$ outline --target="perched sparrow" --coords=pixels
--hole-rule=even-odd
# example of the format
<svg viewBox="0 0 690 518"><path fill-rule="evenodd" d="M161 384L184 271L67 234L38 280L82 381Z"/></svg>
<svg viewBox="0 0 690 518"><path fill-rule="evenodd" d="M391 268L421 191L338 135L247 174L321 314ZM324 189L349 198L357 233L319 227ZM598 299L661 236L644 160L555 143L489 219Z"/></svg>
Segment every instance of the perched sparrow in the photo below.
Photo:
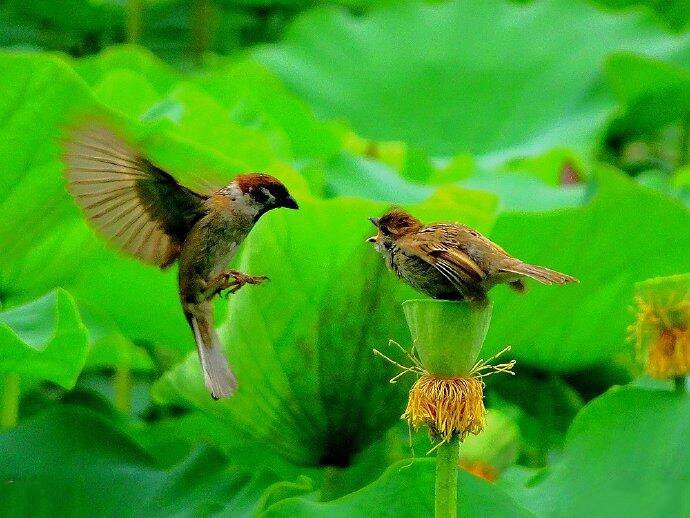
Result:
<svg viewBox="0 0 690 518"><path fill-rule="evenodd" d="M521 292L526 290L522 278L529 277L545 284L562 284L578 281L574 278L543 267L527 264L515 258L476 231L460 224L439 224L424 225L419 220L397 207L379 218L369 218L378 229L377 235L368 239L384 257L388 268L417 290L436 299L455 300L484 300L488 290L498 283L507 283L514 289Z"/></svg>
<svg viewBox="0 0 690 518"><path fill-rule="evenodd" d="M198 193L179 184L171 175L154 165L126 142L101 125L91 124L74 131L65 143L63 157L68 188L92 224L125 252L164 269L179 259L179 292L184 313L194 335L206 385L214 399L231 396L236 388L236 380L230 369L213 328L213 310L210 299L225 289L235 292L245 284L258 284L267 278L249 276L240 272L226 269L240 245L260 217L269 210L280 207L297 209L298 205L281 182L267 174L240 174L227 186L208 195Z"/></svg>

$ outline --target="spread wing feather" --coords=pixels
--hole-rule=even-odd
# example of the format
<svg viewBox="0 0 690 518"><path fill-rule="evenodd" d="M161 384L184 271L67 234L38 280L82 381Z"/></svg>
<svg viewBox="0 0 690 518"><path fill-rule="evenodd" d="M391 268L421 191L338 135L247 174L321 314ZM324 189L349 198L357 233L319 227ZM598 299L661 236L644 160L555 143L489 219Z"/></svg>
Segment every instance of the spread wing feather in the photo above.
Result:
<svg viewBox="0 0 690 518"><path fill-rule="evenodd" d="M68 183L68 189L93 225L128 254L164 268L170 265L179 255L180 248L191 227L206 213L205 202L207 197L178 184L172 176L154 165L123 140L104 126L91 124L82 127L72 133L65 143L63 159L66 166L65 173Z"/></svg>

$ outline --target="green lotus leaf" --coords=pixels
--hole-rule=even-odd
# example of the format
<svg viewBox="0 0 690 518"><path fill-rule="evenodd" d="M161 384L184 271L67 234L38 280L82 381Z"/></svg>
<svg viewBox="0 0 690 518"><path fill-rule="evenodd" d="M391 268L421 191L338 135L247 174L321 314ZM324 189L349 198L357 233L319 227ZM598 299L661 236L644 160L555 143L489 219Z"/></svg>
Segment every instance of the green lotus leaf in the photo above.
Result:
<svg viewBox="0 0 690 518"><path fill-rule="evenodd" d="M375 440L400 417L409 384L388 384L396 369L371 353L373 348L385 348L389 339L408 344L410 339L400 303L414 293L385 268L384 261L365 240L375 230L367 218L381 213L386 205L364 200L340 199L323 201L300 200L300 211L268 213L257 225L244 249L239 268L253 275L269 275L270 282L257 287L244 288L230 300L229 312L219 331L239 380L239 393L228 401L213 402L202 384L197 355L191 355L184 364L168 373L158 386L159 398L196 405L244 430L297 463L347 465L354 454ZM459 216L480 230L490 227L497 201L490 195L455 188L441 191L415 211L425 217L446 218Z"/></svg>
<svg viewBox="0 0 690 518"><path fill-rule="evenodd" d="M126 69L116 69L106 74L102 78L93 88L93 93L98 100L111 108L134 118L138 118L162 99L146 77Z"/></svg>
<svg viewBox="0 0 690 518"><path fill-rule="evenodd" d="M121 45L108 48L96 55L73 61L75 71L92 87L100 83L109 75L114 72L127 72L143 77L152 84L159 95L165 95L175 84L181 80L182 76L170 66L165 63L148 50L134 45Z"/></svg>
<svg viewBox="0 0 690 518"><path fill-rule="evenodd" d="M358 17L337 9L317 9L304 14L291 26L282 42L254 50L254 56L279 75L289 87L313 105L318 114L331 118L345 118L361 136L382 141L403 141L434 156L474 155L492 161L528 154L537 154L555 146L566 145L582 152L590 150L599 129L614 105L612 97L602 88L602 61L613 51L627 50L661 58L688 60L689 36L672 38L661 29L652 16L607 14L584 2L545 0L520 4L495 0L480 2L457 0L439 3L407 2L376 9ZM568 26L568 37L563 37L563 24Z"/></svg>
<svg viewBox="0 0 690 518"><path fill-rule="evenodd" d="M231 120L226 109L211 96L192 83L181 83L175 87L168 98L169 102L178 103L181 108L180 116L175 121L175 129L181 135L208 146L232 160L245 161L251 156L251 162L247 164L248 170L265 170L269 164L278 154L267 136L257 129L244 127ZM208 123L214 121L213 125Z"/></svg>
<svg viewBox="0 0 690 518"><path fill-rule="evenodd" d="M412 183L399 175L395 170L380 162L361 157L353 156L345 152L341 152L325 163L323 167L324 177L324 193L327 197L346 196L352 196L384 201L395 204L412 203L418 203L429 197L435 190L432 186Z"/></svg>
<svg viewBox="0 0 690 518"><path fill-rule="evenodd" d="M690 2L687 0L666 0L662 1L652 0L596 0L596 3L609 9L618 9L628 11L635 8L641 11L646 9L654 11L669 27L679 32L688 27L690 20Z"/></svg>
<svg viewBox="0 0 690 518"><path fill-rule="evenodd" d="M558 186L547 185L533 173L534 169L528 169L524 171L507 173L480 172L460 182L463 187L491 192L500 197L502 208L508 212L540 212L578 206L582 204L586 195L586 188L582 185Z"/></svg>
<svg viewBox="0 0 690 518"><path fill-rule="evenodd" d="M228 60L222 61L211 70L197 77L182 77L149 52L134 46L121 46L107 49L99 55L73 62L75 69L91 84L99 101L132 117L142 117L149 122L163 118L172 120L175 133L222 153L227 159L245 162L249 156L252 162L243 166L250 169L265 169L268 163L277 156L288 158L302 158L327 156L334 153L340 145L339 130L335 125L318 122L308 107L285 89L272 74L256 62L247 60L237 63Z"/></svg>
<svg viewBox="0 0 690 518"><path fill-rule="evenodd" d="M88 340L86 328L82 322L72 296L64 290L57 289L34 301L0 312L0 372L16 374L39 380L48 380L67 388L72 388L85 363L88 349Z"/></svg>
<svg viewBox="0 0 690 518"><path fill-rule="evenodd" d="M590 189L590 198L583 206L543 212L503 212L489 236L513 255L523 260L565 272L579 278L580 284L563 286L544 286L528 281L529 292L521 296L502 287L491 292L495 310L486 343L486 355L511 344L518 362L553 371L572 371L606 361L626 349L626 328L630 321L629 307L636 282L655 276L684 272L690 268L690 234L682 230L690 227L690 210L675 200L638 184L613 170L599 170Z"/></svg>
<svg viewBox="0 0 690 518"><path fill-rule="evenodd" d="M285 155L298 159L323 158L333 155L339 149L341 129L334 124L322 122L316 118L309 107L301 100L289 92L278 80L275 76L255 61L243 60L239 62L229 61L222 66L193 80L227 110L232 121L244 127L256 129L269 138L276 148L282 149Z"/></svg>
<svg viewBox="0 0 690 518"><path fill-rule="evenodd" d="M685 516L690 510L690 487L687 482L687 474L690 467L690 453L687 447L687 424L690 419L690 397L686 394L628 386L614 388L590 403L579 413L569 431L562 459L531 485L519 498L523 504L540 516Z"/></svg>
<svg viewBox="0 0 690 518"><path fill-rule="evenodd" d="M117 366L136 371L151 371L154 367L153 363L146 350L136 344L122 333L111 319L101 309L92 307L82 303L79 308L80 313L89 335L90 345L89 352L86 363L86 368L94 369Z"/></svg>
<svg viewBox="0 0 690 518"><path fill-rule="evenodd" d="M683 122L690 110L690 70L676 65L629 54L615 54L606 61L606 71L615 92L622 106L622 114L612 121L609 133L617 133L627 139L648 135L672 123Z"/></svg>
<svg viewBox="0 0 690 518"><path fill-rule="evenodd" d="M460 460L462 466L469 470L476 470L475 473L483 474L485 478L492 480L516 462L518 456L520 441L520 432L516 423L504 413L494 409L488 409L486 416L486 425L482 433L475 435L470 435L464 439L460 449Z"/></svg>
<svg viewBox="0 0 690 518"><path fill-rule="evenodd" d="M433 515L434 497L433 493L435 466L433 459L419 459L402 461L391 466L379 479L358 491L331 502L317 502L303 498L288 498L277 503L267 509L266 515L270 517L344 516L361 517L416 517ZM490 484L461 470L458 477L458 516L492 517L527 517L533 515L495 485Z"/></svg>
<svg viewBox="0 0 690 518"><path fill-rule="evenodd" d="M3 461L0 465L0 478L3 482L0 492L0 514L7 516L33 516L37 514L68 516L84 516L89 515L112 516L120 514L153 516L226 514L230 512L235 516L252 516L257 508L263 491L278 479L267 471L256 472L252 475L227 466L224 457L214 450L198 450L174 467L166 469L159 468L152 458L117 427L92 412L73 406L48 410L0 436L0 448L3 452Z"/></svg>
<svg viewBox="0 0 690 518"><path fill-rule="evenodd" d="M519 428L519 459L521 465L537 468L546 466L548 461L561 453L568 428L576 414L584 405L582 396L572 387L556 376L545 377L541 372L531 373L517 365L518 376L494 376L487 378L486 397L489 408L499 410L503 415L510 416ZM467 443L471 438L482 444L485 433L467 438ZM510 434L510 430L503 438Z"/></svg>

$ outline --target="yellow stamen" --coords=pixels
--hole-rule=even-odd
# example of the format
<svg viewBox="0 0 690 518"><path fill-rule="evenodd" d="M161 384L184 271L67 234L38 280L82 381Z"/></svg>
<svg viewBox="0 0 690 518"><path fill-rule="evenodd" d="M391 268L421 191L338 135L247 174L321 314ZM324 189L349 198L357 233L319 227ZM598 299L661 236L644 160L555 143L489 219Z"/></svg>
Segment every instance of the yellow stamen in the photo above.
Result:
<svg viewBox="0 0 690 518"><path fill-rule="evenodd" d="M461 441L470 433L476 435L482 431L485 425L486 412L483 401L484 377L497 373L515 374L512 370L515 360L496 365L488 363L510 350L509 346L487 360L482 359L476 362L467 376L442 377L431 374L424 369L416 354L414 343L409 352L399 344L391 340L389 345L395 345L413 365L406 366L392 359L377 349L372 350L374 354L381 357L402 371L389 381L395 384L402 375L412 373L419 376L409 393L409 400L405 411L401 418L406 420L410 426L416 430L422 426L427 426L432 439L440 441L432 450L456 436Z"/></svg>
<svg viewBox="0 0 690 518"><path fill-rule="evenodd" d="M402 418L408 421L415 430L424 425L428 427L432 438L438 439L442 442L449 442L452 438L457 436L461 441L469 434L479 434L485 426L485 418L486 412L483 401L483 384L481 379L473 376L465 377L441 378L425 373L419 378L410 391L408 404Z"/></svg>

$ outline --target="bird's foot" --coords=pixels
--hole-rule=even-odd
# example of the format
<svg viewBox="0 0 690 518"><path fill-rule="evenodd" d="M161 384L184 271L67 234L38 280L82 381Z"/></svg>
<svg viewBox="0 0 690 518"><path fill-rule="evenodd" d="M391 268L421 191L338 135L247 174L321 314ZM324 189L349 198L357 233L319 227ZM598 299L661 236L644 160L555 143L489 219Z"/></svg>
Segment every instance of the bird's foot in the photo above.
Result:
<svg viewBox="0 0 690 518"><path fill-rule="evenodd" d="M220 294L227 289L226 295L233 294L245 285L249 284L254 285L258 285L270 279L266 276L251 276L235 270L229 270L218 275L212 282L218 284L215 293Z"/></svg>

